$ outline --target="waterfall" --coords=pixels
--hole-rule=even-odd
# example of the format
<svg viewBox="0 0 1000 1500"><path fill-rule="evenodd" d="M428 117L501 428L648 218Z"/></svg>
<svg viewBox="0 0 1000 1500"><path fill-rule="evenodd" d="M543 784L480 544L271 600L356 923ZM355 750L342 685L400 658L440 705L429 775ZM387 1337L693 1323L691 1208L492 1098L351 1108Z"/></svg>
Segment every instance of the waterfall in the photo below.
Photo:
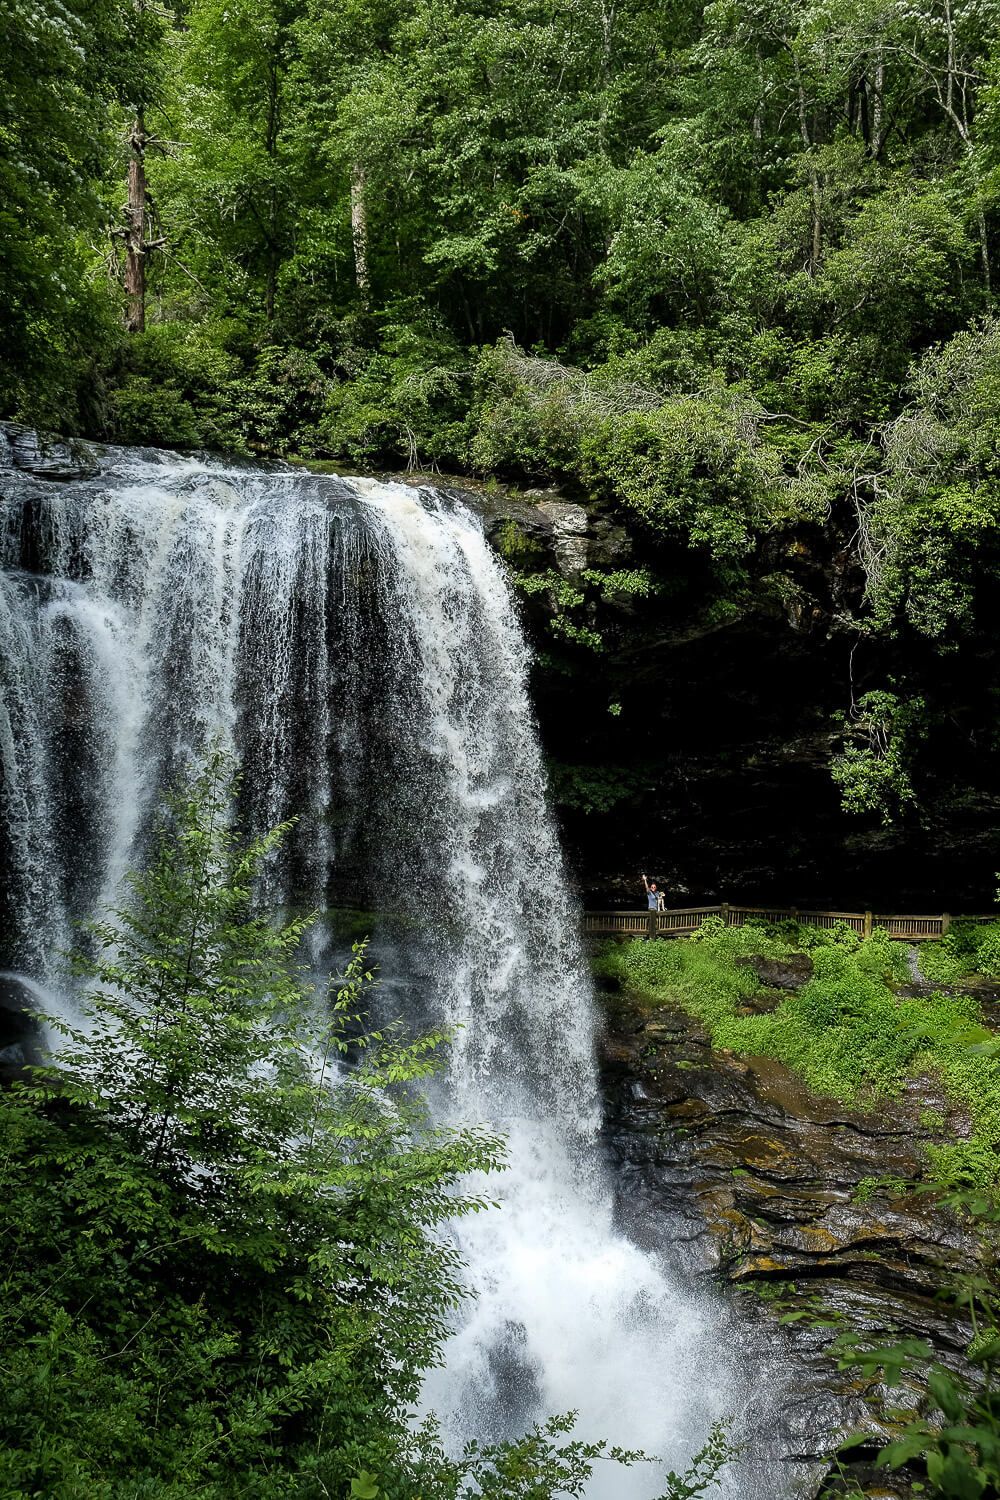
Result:
<svg viewBox="0 0 1000 1500"><path fill-rule="evenodd" d="M450 1441L505 1436L550 1413L578 1409L579 1430L683 1464L734 1399L715 1311L617 1226L599 1151L593 1001L545 782L527 689L527 653L502 570L468 509L433 490L105 449L98 474L66 484L5 470L0 476L0 854L9 873L0 925L0 967L22 973L35 994L51 993L76 920L111 899L127 868L141 858L159 796L184 761L213 741L232 748L244 767L243 817L254 832L296 813L301 822L266 878L275 905L323 907L316 948L337 944L344 908L363 914L384 979L381 1005L417 1027L434 1020L456 1028L450 1067L432 1102L442 1119L496 1123L508 1137L510 1166L490 1187L501 1208L461 1224L460 1241L478 1297L460 1313L443 1368L429 1377L425 1398ZM646 1500L659 1491L655 1472L605 1466L592 1483L592 1500Z"/></svg>

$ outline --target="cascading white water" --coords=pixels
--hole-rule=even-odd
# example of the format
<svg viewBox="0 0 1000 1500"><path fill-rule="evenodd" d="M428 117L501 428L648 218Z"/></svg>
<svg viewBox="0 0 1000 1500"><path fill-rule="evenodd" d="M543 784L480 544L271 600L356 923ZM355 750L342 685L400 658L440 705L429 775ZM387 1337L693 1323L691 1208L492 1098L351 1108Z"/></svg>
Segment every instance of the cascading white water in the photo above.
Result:
<svg viewBox="0 0 1000 1500"><path fill-rule="evenodd" d="M74 920L110 899L125 869L140 856L150 813L179 762L212 741L235 748L245 769L245 819L257 829L297 812L302 818L286 857L269 875L273 900L367 908L389 998L416 1025L432 1017L457 1027L450 1071L434 1106L449 1120L496 1122L508 1136L510 1168L493 1187L503 1207L461 1225L461 1243L479 1299L467 1306L425 1395L452 1440L507 1435L552 1412L579 1409L581 1432L684 1462L733 1399L711 1311L617 1228L599 1156L592 997L544 782L526 685L527 655L502 572L469 511L434 492L371 481L324 480L164 457L106 453L99 477L66 485L6 473L0 539L0 792L9 879L0 961L51 987ZM657 1494L653 1472L598 1474L590 1494L608 1500Z"/></svg>
<svg viewBox="0 0 1000 1500"><path fill-rule="evenodd" d="M377 514L390 555L396 618L410 646L420 752L426 757L424 787L434 803L436 878L432 900L452 937L433 978L445 1020L459 1026L445 1107L454 1118L497 1120L507 1137L511 1165L501 1188L503 1211L463 1225L462 1245L479 1298L454 1338L445 1368L429 1382L427 1397L455 1438L474 1429L497 1436L499 1408L524 1418L575 1408L583 1431L677 1458L720 1412L726 1389L710 1327L658 1264L616 1231L594 1140L600 1117L594 1064L592 999L554 827L546 807L542 767L527 694L527 655L500 568L473 518L399 486L365 485L363 492ZM594 1480L593 1496L650 1495L656 1487L649 1473L615 1471Z"/></svg>

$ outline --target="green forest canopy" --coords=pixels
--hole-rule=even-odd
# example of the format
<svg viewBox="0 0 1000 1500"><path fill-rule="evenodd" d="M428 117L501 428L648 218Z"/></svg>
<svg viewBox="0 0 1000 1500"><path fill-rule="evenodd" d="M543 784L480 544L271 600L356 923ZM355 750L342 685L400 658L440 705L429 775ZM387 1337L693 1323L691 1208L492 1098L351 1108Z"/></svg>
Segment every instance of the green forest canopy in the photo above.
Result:
<svg viewBox="0 0 1000 1500"><path fill-rule="evenodd" d="M782 609L800 607L794 569L762 560L769 538L825 528L860 564L861 594L843 607L852 629L914 636L943 652L977 632L997 578L1000 325L995 315L1000 8L993 0L499 0L195 0L165 8L133 0L15 0L0 28L2 412L90 436L557 482L613 510L650 545L677 548L709 576L708 606L723 614L762 586ZM918 736L920 687L871 699L839 772L847 806L890 815L913 796L907 761ZM584 650L602 638L588 626L574 638Z"/></svg>

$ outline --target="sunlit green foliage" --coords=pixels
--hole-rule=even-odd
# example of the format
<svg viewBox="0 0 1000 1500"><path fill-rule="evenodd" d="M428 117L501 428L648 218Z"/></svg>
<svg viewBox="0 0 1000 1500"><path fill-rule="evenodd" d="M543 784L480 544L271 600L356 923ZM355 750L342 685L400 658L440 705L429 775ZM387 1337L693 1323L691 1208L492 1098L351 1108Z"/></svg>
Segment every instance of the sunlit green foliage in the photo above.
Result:
<svg viewBox="0 0 1000 1500"><path fill-rule="evenodd" d="M561 484L612 521L706 630L760 614L805 630L817 614L846 639L904 642L902 667L869 669L858 696L896 695L892 734L880 747L882 713L851 720L835 766L847 810L869 821L917 819L933 792L931 727L952 734L929 686L938 656L987 634L1000 571L996 438L1000 423L996 284L998 34L994 0L782 0L750 7L731 0L507 1L487 9L472 0L192 0L179 11L102 0L102 8L14 9L3 38L0 144L5 226L0 295L1 411L114 438ZM125 340L117 327L128 119L139 103L147 110L150 235L146 333ZM554 610L553 661L609 649L609 624L591 608Z"/></svg>
<svg viewBox="0 0 1000 1500"><path fill-rule="evenodd" d="M993 1183L1000 1175L996 1142L1000 1137L1000 1067L976 1001L967 995L899 997L893 987L909 976L904 948L878 931L865 941L847 928L810 940L814 974L795 992L781 997L774 1007L755 1014L749 1004L762 988L754 969L739 960L752 954L777 959L803 949L802 931L754 926L728 928L711 918L693 939L672 941L636 941L606 950L601 966L647 1003L676 1003L707 1025L713 1044L743 1054L775 1057L798 1073L812 1090L862 1105L899 1092L909 1075L929 1070L938 1076L956 1105L969 1115L969 1136L927 1148L935 1181L944 1186Z"/></svg>
<svg viewBox="0 0 1000 1500"><path fill-rule="evenodd" d="M919 699L904 704L891 692L873 691L862 696L849 716L844 717L844 747L831 763L832 776L840 788L843 805L848 812L879 814L883 823L890 824L899 810L916 801L910 770L915 746L925 734L924 715L926 705Z"/></svg>
<svg viewBox="0 0 1000 1500"><path fill-rule="evenodd" d="M254 906L255 879L286 829L246 844L233 828L231 768L218 754L172 799L149 867L133 878L120 907L92 927L77 967L88 982L82 1023L61 1025L65 1041L56 1061L0 1092L0 1185L5 1203L0 1278L0 1343L2 1347L0 1489L13 1500L43 1495L108 1500L126 1493L155 1500L354 1496L361 1500L546 1500L580 1491L597 1460L635 1462L642 1457L572 1436L573 1415L557 1416L517 1440L445 1455L432 1419L417 1425L412 1414L424 1372L439 1359L448 1320L464 1291L450 1220L487 1206L466 1177L498 1165L503 1146L489 1130L436 1128L427 1115L418 1085L438 1064L440 1035L407 1040L394 1028L373 1031L364 1016L372 976L362 942L328 998L314 994L297 956L309 916L279 926ZM669 1476L664 1500L704 1494L729 1454L716 1431L687 1476Z"/></svg>
<svg viewBox="0 0 1000 1500"><path fill-rule="evenodd" d="M919 965L922 973L931 980L948 983L962 980L977 974L991 980L1000 979L1000 924L994 923L973 924L960 922L953 925L941 940L922 945L919 955Z"/></svg>

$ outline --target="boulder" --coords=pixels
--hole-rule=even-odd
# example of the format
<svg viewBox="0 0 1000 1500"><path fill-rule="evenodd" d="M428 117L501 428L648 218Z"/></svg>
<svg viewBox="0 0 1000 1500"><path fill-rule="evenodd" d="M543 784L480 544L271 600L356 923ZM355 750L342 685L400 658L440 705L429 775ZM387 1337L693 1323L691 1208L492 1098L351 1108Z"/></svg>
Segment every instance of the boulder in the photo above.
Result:
<svg viewBox="0 0 1000 1500"><path fill-rule="evenodd" d="M4 424L0 446L0 467L15 468L43 479L63 481L90 477L99 471L99 460L91 446L79 440L43 437L32 429L15 424Z"/></svg>

